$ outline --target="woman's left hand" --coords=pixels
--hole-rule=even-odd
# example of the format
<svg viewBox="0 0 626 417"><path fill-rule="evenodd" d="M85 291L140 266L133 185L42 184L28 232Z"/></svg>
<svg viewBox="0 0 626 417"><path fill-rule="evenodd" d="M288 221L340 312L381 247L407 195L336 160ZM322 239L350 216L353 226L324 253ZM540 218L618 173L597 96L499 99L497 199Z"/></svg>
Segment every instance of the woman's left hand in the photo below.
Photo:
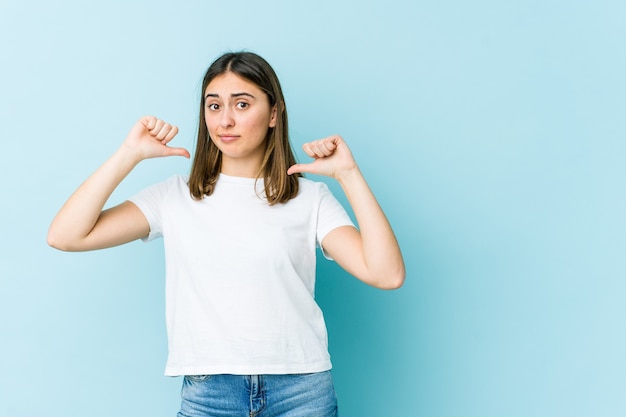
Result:
<svg viewBox="0 0 626 417"><path fill-rule="evenodd" d="M338 180L343 176L357 169L357 165L349 148L341 136L337 135L333 135L325 138L303 144L303 151L315 160L307 164L296 164L290 167L287 172L290 175L296 173L307 173L326 176L334 178Z"/></svg>
<svg viewBox="0 0 626 417"><path fill-rule="evenodd" d="M405 269L401 251L390 224L359 169L347 145L340 136L329 136L329 137L304 144L303 149L314 161L307 164L295 164L288 169L287 174L308 173L332 177L339 182L352 208L358 224L358 229L348 226L335 228L327 234L320 243L326 252L341 266L352 275L377 288L392 289L400 287L405 280Z"/></svg>

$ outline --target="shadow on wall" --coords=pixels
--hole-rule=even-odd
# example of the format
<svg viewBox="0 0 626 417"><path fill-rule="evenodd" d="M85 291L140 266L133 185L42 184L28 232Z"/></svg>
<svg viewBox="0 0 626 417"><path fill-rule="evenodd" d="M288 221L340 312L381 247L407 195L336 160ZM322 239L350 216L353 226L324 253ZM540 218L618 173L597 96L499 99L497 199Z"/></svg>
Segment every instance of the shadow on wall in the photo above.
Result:
<svg viewBox="0 0 626 417"><path fill-rule="evenodd" d="M324 313L329 335L329 348L333 365L333 374L341 408L349 415L369 415L382 403L393 401L400 405L404 400L397 398L402 391L405 396L406 390L398 390L398 382L404 380L407 369L401 365L411 362L402 359L410 350L415 332L407 334L404 316L408 313L400 311L405 302L399 302L398 298L408 296L405 287L392 291L385 291L368 286L347 273L334 262L328 261L318 251L316 298ZM393 383L383 383L383 381L396 381ZM372 380L381 382L373 385Z"/></svg>

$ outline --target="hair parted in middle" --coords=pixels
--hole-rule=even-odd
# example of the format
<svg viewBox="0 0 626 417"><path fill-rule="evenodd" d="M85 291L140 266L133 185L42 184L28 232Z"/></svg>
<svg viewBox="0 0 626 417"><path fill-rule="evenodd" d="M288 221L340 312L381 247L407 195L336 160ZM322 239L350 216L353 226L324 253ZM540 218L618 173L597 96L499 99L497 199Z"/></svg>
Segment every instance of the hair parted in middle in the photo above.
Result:
<svg viewBox="0 0 626 417"><path fill-rule="evenodd" d="M269 128L265 142L265 153L259 171L256 176L257 180L263 177L266 199L270 205L286 202L298 194L298 178L301 174L287 175L288 168L296 162L289 140L287 112L281 87L277 75L266 60L253 52L230 52L221 56L210 65L203 79L200 104L199 124L196 149L189 179L190 192L193 198L199 200L212 194L220 173L222 157L221 152L210 138L205 118L205 90L212 80L223 74L231 72L256 85L268 96L270 107L277 107L277 118L275 127Z"/></svg>

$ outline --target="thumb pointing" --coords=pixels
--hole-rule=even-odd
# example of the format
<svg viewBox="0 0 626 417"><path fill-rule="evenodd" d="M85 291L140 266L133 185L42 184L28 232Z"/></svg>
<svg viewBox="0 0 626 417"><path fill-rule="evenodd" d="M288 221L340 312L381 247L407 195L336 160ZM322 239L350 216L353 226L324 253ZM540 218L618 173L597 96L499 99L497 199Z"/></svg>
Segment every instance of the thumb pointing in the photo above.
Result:
<svg viewBox="0 0 626 417"><path fill-rule="evenodd" d="M287 170L287 174L290 175L297 173L301 173L306 172L306 169L308 164L294 164Z"/></svg>
<svg viewBox="0 0 626 417"><path fill-rule="evenodd" d="M184 157L188 159L190 158L190 155L188 151L184 148L170 148L168 147L170 156L180 156Z"/></svg>

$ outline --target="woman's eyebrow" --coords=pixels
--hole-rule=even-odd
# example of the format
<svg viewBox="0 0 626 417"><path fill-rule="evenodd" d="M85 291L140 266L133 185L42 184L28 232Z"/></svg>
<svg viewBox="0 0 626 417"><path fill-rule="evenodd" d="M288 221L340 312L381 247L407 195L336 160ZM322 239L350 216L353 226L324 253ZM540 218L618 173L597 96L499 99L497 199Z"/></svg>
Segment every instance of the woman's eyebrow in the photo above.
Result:
<svg viewBox="0 0 626 417"><path fill-rule="evenodd" d="M241 92L239 93L235 93L231 94L231 97L237 97L246 96L251 98L253 99L257 98L255 96L249 93L245 92ZM213 93L208 93L207 95L206 93L205 99L211 97L219 98L219 94Z"/></svg>
<svg viewBox="0 0 626 417"><path fill-rule="evenodd" d="M237 93L231 94L231 97L235 97L246 96L254 99L255 98L252 94L245 92L239 92L241 93Z"/></svg>

